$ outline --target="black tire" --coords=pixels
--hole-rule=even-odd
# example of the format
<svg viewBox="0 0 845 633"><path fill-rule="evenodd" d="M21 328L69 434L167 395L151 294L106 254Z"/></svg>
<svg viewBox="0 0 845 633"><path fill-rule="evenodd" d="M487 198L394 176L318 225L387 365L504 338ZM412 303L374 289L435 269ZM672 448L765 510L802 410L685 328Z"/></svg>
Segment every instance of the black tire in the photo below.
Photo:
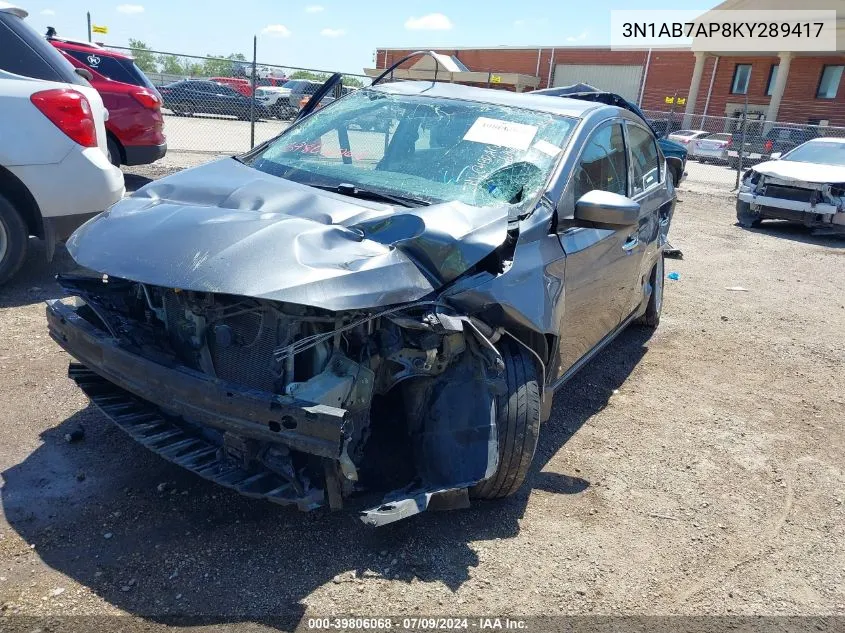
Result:
<svg viewBox="0 0 845 633"><path fill-rule="evenodd" d="M4 197L0 194L0 284L5 283L19 270L25 261L28 244L29 233L24 221L13 205Z"/></svg>
<svg viewBox="0 0 845 633"><path fill-rule="evenodd" d="M658 260L652 270L650 276L650 282L652 289L644 314L637 319L637 324L646 327L654 329L659 325L663 301L663 292L665 281L665 271L664 254L661 250Z"/></svg>
<svg viewBox="0 0 845 633"><path fill-rule="evenodd" d="M109 136L107 139L108 160L116 167L120 167L121 163L121 155L119 147L116 141Z"/></svg>
<svg viewBox="0 0 845 633"><path fill-rule="evenodd" d="M737 199L736 208L737 213L736 213L738 224L744 228L755 228L759 226L762 219L759 212L752 210L749 203Z"/></svg>
<svg viewBox="0 0 845 633"><path fill-rule="evenodd" d="M497 431L499 446L499 465L492 477L473 486L470 490L470 497L481 499L492 499L506 497L516 492L524 481L530 467L537 446L540 422L540 389L542 382L534 357L520 345L510 341L501 349L505 367L506 392L497 398Z"/></svg>

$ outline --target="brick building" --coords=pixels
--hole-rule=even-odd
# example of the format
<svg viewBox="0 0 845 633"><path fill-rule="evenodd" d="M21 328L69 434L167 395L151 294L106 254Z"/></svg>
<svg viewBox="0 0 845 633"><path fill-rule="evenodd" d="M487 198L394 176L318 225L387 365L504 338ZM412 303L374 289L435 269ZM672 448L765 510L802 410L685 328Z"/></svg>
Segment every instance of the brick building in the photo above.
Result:
<svg viewBox="0 0 845 633"><path fill-rule="evenodd" d="M667 96L684 98L685 124L690 125L693 114L735 118L743 111L747 95L749 117L775 121L822 125L845 126L845 0L814 0L813 8L837 8L837 51L797 53L779 52L753 54L661 49L639 50L612 50L608 47L543 47L437 48L437 52L452 56L473 71L499 73L509 72L536 76L539 88L583 82L618 93L639 104L643 109L668 111ZM795 8L793 0L726 0L715 9L751 9L758 10ZM375 65L383 70L412 50L377 49Z"/></svg>

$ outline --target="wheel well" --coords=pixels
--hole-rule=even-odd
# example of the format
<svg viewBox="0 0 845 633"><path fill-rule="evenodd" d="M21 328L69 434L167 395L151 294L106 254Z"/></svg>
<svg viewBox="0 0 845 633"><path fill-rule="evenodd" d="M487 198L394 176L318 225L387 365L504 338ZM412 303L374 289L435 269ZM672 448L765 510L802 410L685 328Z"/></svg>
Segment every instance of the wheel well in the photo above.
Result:
<svg viewBox="0 0 845 633"><path fill-rule="evenodd" d="M117 146L120 153L120 160L121 164L126 164L126 159L125 150L122 144L116 136L112 132L107 130L107 137L114 142Z"/></svg>
<svg viewBox="0 0 845 633"><path fill-rule="evenodd" d="M28 189L20 179L4 167L0 166L0 191L16 209L26 224L29 234L41 238L45 237L41 213L37 203Z"/></svg>
<svg viewBox="0 0 845 633"><path fill-rule="evenodd" d="M544 369L546 374L543 378L546 383L549 378L550 365L552 361L551 354L551 350L554 350L556 345L554 336L546 334L539 333L520 326L507 326L506 324L505 328L514 338L534 352L534 355L542 361L542 367L538 367L538 373L542 376Z"/></svg>

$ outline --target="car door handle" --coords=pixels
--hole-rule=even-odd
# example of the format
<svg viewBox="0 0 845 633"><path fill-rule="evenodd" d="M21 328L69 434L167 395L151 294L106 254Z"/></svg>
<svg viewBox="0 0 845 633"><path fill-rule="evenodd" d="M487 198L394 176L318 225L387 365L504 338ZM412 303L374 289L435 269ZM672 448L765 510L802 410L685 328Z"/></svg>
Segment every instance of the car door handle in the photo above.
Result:
<svg viewBox="0 0 845 633"><path fill-rule="evenodd" d="M630 252L638 246L639 242L639 237L638 232L628 237L627 241L623 245L622 247L625 251Z"/></svg>

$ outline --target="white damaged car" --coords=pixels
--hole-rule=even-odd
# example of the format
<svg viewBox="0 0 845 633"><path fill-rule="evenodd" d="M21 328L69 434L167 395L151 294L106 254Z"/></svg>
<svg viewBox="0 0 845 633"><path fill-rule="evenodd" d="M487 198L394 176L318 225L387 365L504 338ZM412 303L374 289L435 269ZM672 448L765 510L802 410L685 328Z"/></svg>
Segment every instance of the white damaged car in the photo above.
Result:
<svg viewBox="0 0 845 633"><path fill-rule="evenodd" d="M804 143L775 159L757 165L745 172L739 189L736 206L738 223L747 228L758 226L763 219L780 219L800 222L818 232L845 234L845 138L817 138Z"/></svg>

